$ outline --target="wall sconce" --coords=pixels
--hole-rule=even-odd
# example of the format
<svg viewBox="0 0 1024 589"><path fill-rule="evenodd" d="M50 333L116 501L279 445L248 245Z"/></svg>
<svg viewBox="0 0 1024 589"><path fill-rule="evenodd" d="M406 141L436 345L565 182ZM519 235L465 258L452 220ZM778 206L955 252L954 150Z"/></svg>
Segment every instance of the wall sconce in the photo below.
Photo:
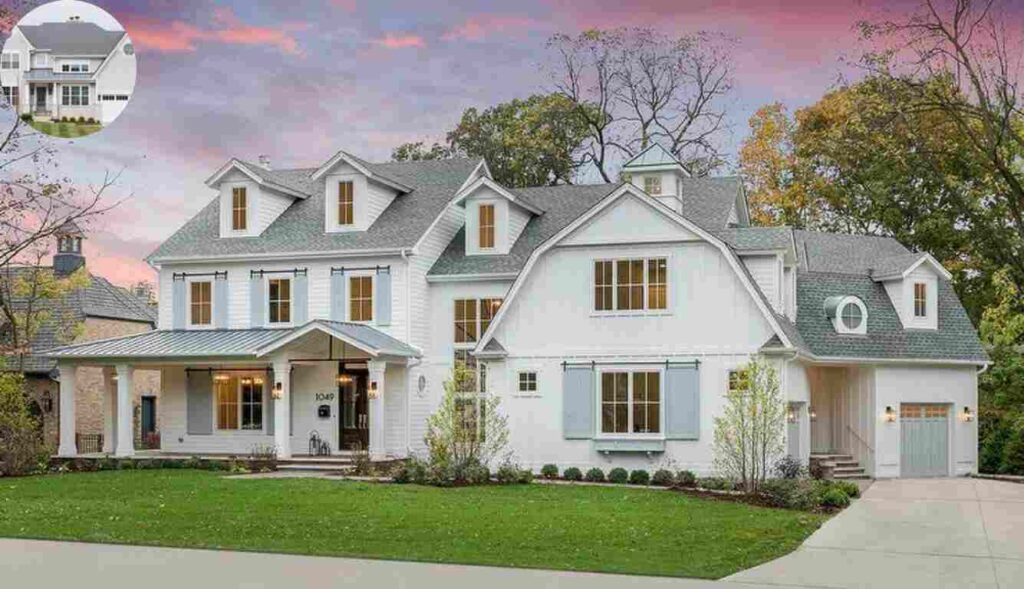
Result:
<svg viewBox="0 0 1024 589"><path fill-rule="evenodd" d="M368 396L371 399L375 399L379 398L380 394L377 381L371 381L369 385Z"/></svg>
<svg viewBox="0 0 1024 589"><path fill-rule="evenodd" d="M817 415L815 409L811 406L809 409L809 417L810 421L816 421Z"/></svg>
<svg viewBox="0 0 1024 589"><path fill-rule="evenodd" d="M964 406L963 410L961 414L961 419L965 422L969 422L973 421L974 417L973 413L968 406Z"/></svg>
<svg viewBox="0 0 1024 589"><path fill-rule="evenodd" d="M787 421L790 423L797 423L797 412L794 408L790 407L787 411Z"/></svg>
<svg viewBox="0 0 1024 589"><path fill-rule="evenodd" d="M52 412L53 406L53 401L49 390L44 390L41 397L42 401L42 408L45 413L49 413Z"/></svg>
<svg viewBox="0 0 1024 589"><path fill-rule="evenodd" d="M884 417L884 421L889 422L887 423L892 423L896 421L896 412L892 406L886 406Z"/></svg>
<svg viewBox="0 0 1024 589"><path fill-rule="evenodd" d="M279 400L283 398L283 384L280 382L276 382L273 388L272 393L272 399Z"/></svg>
<svg viewBox="0 0 1024 589"><path fill-rule="evenodd" d="M346 385L352 383L352 375L345 373L341 373L336 376L336 383L339 385Z"/></svg>
<svg viewBox="0 0 1024 589"><path fill-rule="evenodd" d="M113 383L117 383L119 378L117 372L114 372L111 376L111 380Z"/></svg>

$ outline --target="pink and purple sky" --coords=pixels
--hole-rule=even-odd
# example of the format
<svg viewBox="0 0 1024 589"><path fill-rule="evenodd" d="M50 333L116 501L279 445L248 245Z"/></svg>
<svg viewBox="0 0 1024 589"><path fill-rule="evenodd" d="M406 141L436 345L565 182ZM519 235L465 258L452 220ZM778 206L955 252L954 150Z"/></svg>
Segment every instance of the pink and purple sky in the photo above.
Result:
<svg viewBox="0 0 1024 589"><path fill-rule="evenodd" d="M497 0L493 1L245 0L95 0L125 26L137 49L139 75L133 100L119 119L97 135L59 144L63 173L82 184L99 182L106 171L123 171L115 193L128 201L91 226L86 249L91 270L121 284L156 277L143 258L214 196L203 181L231 156L255 160L258 154L269 155L275 167L316 166L342 147L370 160L384 160L399 142L439 138L469 106L483 107L543 90L548 80L538 66L548 58L544 42L557 31L572 34L591 27L652 26L676 35L708 30L735 37L736 85L728 107L731 132L728 147L732 155L746 132L748 118L759 105L778 100L793 108L813 102L845 72L841 58L855 58L861 51L854 25L860 19L887 16L915 7L915 0L634 0Z"/></svg>

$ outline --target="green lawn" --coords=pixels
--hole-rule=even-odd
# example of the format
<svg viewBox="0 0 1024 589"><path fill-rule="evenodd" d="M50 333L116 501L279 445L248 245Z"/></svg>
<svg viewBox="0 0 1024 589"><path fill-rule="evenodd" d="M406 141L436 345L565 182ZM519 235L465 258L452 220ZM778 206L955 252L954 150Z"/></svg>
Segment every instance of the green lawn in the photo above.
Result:
<svg viewBox="0 0 1024 589"><path fill-rule="evenodd" d="M87 124L56 122L33 121L29 124L37 130L48 135L64 138L75 138L89 135L98 131L103 127L97 124L91 125Z"/></svg>
<svg viewBox="0 0 1024 589"><path fill-rule="evenodd" d="M474 487L452 489L348 482L321 479L229 480L217 473L183 470L117 471L0 479L0 536L189 547L220 548L274 552L713 578L718 578L790 552L825 520L825 516L693 498L674 492L626 488L539 485Z"/></svg>

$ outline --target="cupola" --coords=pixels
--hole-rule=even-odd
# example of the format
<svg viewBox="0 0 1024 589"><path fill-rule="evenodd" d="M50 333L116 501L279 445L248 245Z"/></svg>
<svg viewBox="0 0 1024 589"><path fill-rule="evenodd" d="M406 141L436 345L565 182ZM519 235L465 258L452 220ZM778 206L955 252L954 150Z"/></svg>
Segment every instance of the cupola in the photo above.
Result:
<svg viewBox="0 0 1024 589"><path fill-rule="evenodd" d="M82 248L82 242L85 235L75 222L67 222L55 234L57 245L57 250L53 257L53 272L59 276L69 275L85 265L85 259Z"/></svg>
<svg viewBox="0 0 1024 589"><path fill-rule="evenodd" d="M690 177L689 171L665 148L655 142L624 164L622 171L623 180L632 184L671 209L678 213L682 213L681 184L683 179Z"/></svg>

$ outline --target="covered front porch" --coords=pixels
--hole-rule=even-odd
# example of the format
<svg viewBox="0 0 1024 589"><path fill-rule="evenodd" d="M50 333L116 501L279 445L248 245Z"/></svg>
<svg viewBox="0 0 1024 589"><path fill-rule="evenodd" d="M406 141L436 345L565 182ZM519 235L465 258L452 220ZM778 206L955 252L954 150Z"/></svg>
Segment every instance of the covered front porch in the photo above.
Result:
<svg viewBox="0 0 1024 589"><path fill-rule="evenodd" d="M296 456L343 457L355 451L367 450L374 461L408 454L407 384L409 366L418 363L418 350L368 325L314 320L302 326L289 329L156 331L118 339L69 346L48 353L57 360L60 373L61 440L58 455L66 457L79 455L73 430L75 377L80 365L104 367L104 452L120 457L134 456L130 395L133 372L138 369L159 369L162 374L160 451L169 455L243 456L272 448L280 460Z"/></svg>
<svg viewBox="0 0 1024 589"><path fill-rule="evenodd" d="M874 471L875 453L875 431L877 419L874 392L874 369L869 366L845 365L810 365L806 367L810 395L809 415L811 454L812 460L817 458L832 465L836 476L872 476Z"/></svg>

